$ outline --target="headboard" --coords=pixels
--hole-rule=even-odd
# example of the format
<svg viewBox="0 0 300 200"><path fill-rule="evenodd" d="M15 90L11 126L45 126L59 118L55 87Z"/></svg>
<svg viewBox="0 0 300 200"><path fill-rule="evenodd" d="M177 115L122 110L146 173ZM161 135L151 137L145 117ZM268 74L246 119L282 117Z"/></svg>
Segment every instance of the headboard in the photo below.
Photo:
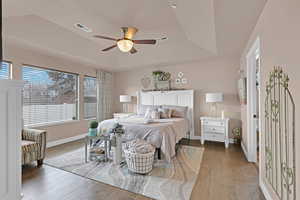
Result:
<svg viewBox="0 0 300 200"><path fill-rule="evenodd" d="M141 91L137 92L137 105L138 103L137 109L139 109L139 105L171 105L182 106L186 106L188 107L188 111L187 116L189 123L189 133L191 138L193 138L195 133L194 126L194 90L175 90L173 91L153 91L145 92Z"/></svg>

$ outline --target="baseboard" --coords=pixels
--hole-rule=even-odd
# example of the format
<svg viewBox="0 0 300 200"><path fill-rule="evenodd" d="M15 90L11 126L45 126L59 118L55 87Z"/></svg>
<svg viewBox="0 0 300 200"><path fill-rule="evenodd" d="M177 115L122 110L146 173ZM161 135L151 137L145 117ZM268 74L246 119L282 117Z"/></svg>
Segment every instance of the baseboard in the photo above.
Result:
<svg viewBox="0 0 300 200"><path fill-rule="evenodd" d="M245 156L248 162L249 159L248 158L248 152L247 152L243 142L241 142L241 146Z"/></svg>
<svg viewBox="0 0 300 200"><path fill-rule="evenodd" d="M260 182L259 186L260 184L260 188L266 200L273 200L267 188L267 186L262 182L264 181Z"/></svg>
<svg viewBox="0 0 300 200"><path fill-rule="evenodd" d="M201 140L201 136L192 136L191 139L197 140L195 139L200 140ZM234 144L235 143L233 138L229 138L229 142L230 144Z"/></svg>
<svg viewBox="0 0 300 200"><path fill-rule="evenodd" d="M79 140L83 138L88 134L86 133L84 134L83 134L71 137L58 140L52 141L47 143L46 147L48 148L63 144L74 141Z"/></svg>

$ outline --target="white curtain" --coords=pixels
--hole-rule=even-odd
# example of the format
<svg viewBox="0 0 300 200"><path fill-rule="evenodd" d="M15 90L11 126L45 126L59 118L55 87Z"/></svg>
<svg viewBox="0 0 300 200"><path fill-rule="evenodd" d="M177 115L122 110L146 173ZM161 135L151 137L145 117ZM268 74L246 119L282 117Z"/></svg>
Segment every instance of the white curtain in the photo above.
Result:
<svg viewBox="0 0 300 200"><path fill-rule="evenodd" d="M97 70L97 121L100 122L106 119L112 118L112 114L113 94L112 88L113 90L113 78L112 73L106 72L99 70Z"/></svg>

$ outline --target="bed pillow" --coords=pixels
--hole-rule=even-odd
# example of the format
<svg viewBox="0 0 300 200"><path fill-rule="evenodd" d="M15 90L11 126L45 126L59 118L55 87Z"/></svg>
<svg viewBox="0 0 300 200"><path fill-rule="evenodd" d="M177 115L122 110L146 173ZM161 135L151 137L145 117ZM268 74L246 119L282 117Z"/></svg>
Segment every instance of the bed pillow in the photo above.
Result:
<svg viewBox="0 0 300 200"><path fill-rule="evenodd" d="M166 106L162 106L162 108L167 108L171 110L171 117L176 118L186 118L187 116L188 107L186 106L178 106L168 105L164 105Z"/></svg>
<svg viewBox="0 0 300 200"><path fill-rule="evenodd" d="M147 108L145 113L144 116L145 119L151 119L152 111L152 109L151 108Z"/></svg>
<svg viewBox="0 0 300 200"><path fill-rule="evenodd" d="M171 118L172 110L168 108L164 108L160 107L162 108L158 108L158 112L160 113L160 118L165 119L167 118Z"/></svg>
<svg viewBox="0 0 300 200"><path fill-rule="evenodd" d="M149 105L138 105L138 107L137 114L143 116L145 116L146 112L148 108L153 109L157 109L158 107L159 106Z"/></svg>
<svg viewBox="0 0 300 200"><path fill-rule="evenodd" d="M151 108L147 108L147 110L144 117L146 119L160 119L160 112L159 114L158 109L154 108L155 109Z"/></svg>
<svg viewBox="0 0 300 200"><path fill-rule="evenodd" d="M151 119L160 119L160 112L157 111L159 110L152 110L151 115Z"/></svg>

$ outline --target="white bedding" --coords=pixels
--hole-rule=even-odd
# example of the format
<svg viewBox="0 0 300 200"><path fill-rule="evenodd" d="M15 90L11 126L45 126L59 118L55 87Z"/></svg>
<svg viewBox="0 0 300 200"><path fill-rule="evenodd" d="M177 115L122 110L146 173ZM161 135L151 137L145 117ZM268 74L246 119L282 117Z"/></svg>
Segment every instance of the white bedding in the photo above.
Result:
<svg viewBox="0 0 300 200"><path fill-rule="evenodd" d="M105 120L100 123L98 129L110 129L117 121L124 126L125 131L124 140L132 140L137 138L146 140L157 148L160 148L164 156L167 161L171 161L171 159L175 154L175 146L179 141L181 139L186 136L186 134L188 131L188 120L183 118L177 118L159 119L148 121L141 117L135 115L127 118L123 118L118 120L114 119Z"/></svg>

